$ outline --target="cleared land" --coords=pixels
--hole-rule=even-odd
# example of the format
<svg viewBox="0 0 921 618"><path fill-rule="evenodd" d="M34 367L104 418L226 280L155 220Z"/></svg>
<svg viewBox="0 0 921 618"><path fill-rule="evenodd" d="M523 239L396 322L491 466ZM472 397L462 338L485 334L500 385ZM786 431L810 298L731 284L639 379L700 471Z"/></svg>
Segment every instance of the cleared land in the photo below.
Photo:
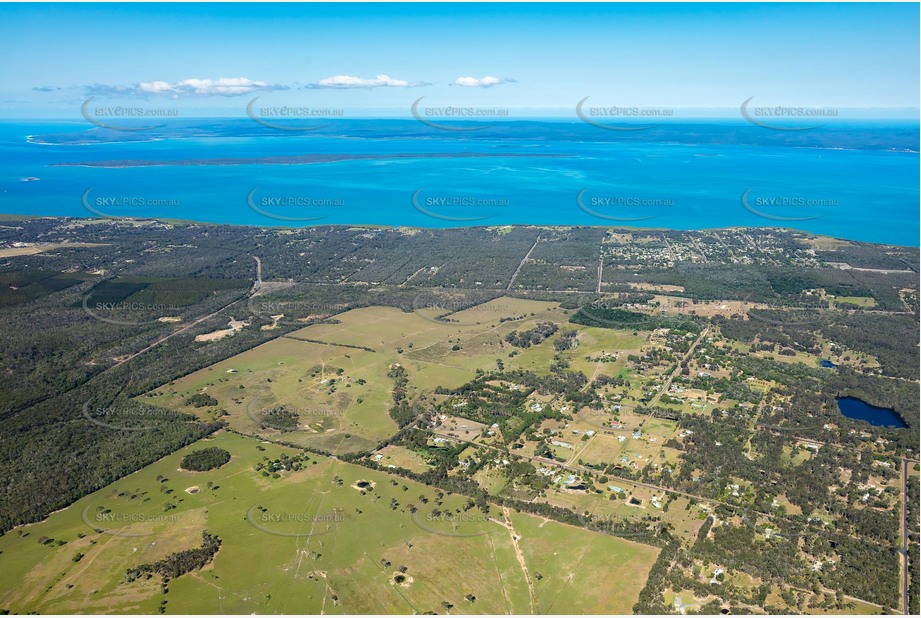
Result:
<svg viewBox="0 0 921 618"><path fill-rule="evenodd" d="M224 432L174 454L84 498L41 522L0 537L4 568L0 577L0 605L14 612L67 613L84 612L157 613L162 604L167 613L384 613L445 612L446 604L466 613L529 613L529 591L523 568L542 577L535 585L540 612L628 613L658 552L655 548L522 514L513 514L509 523L500 512L485 514L477 509L465 509L467 499L376 471L322 457L310 456L297 471L284 470L277 479L254 468L258 464L300 454L295 450ZM203 530L220 537L222 544L210 565L172 579L164 589L160 576L126 583L125 570L200 545ZM231 462L216 470L198 473L178 470L181 457L204 445L224 448L232 454ZM519 561L508 527L513 525L524 564ZM185 493L190 486L199 486L198 494Z"/></svg>

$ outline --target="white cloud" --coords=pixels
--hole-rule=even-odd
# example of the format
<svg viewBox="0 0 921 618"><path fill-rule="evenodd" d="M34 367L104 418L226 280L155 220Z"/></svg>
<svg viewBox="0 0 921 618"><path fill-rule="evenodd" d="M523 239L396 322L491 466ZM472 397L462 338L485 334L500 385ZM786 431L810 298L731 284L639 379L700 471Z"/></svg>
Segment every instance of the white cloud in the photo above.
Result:
<svg viewBox="0 0 921 618"><path fill-rule="evenodd" d="M516 80L509 78L499 78L491 76L485 76L481 78L463 76L456 79L454 83L456 85L466 87L477 87L486 88L507 83L515 83Z"/></svg>
<svg viewBox="0 0 921 618"><path fill-rule="evenodd" d="M157 94L166 94L184 96L237 96L249 94L258 91L280 89L281 86L262 81L256 81L242 77L237 78L220 78L216 80L204 79L187 79L172 83L162 81L142 82L138 84L138 88L142 93Z"/></svg>
<svg viewBox="0 0 921 618"><path fill-rule="evenodd" d="M152 94L161 94L174 92L176 88L167 82L161 81L153 81L151 82L141 82L137 85L137 89L141 92Z"/></svg>
<svg viewBox="0 0 921 618"><path fill-rule="evenodd" d="M314 84L310 84L305 87L310 88L338 88L342 89L353 88L372 88L385 87L408 88L431 85L425 82L411 82L404 80L395 79L385 74L381 74L372 79L367 79L353 76L343 75L339 75L325 78Z"/></svg>
<svg viewBox="0 0 921 618"><path fill-rule="evenodd" d="M142 82L129 87L98 84L87 87L87 94L91 95L148 96L168 96L172 98L217 96L230 97L244 95L259 91L284 90L287 86L239 77L237 78L220 78L215 80L191 78L173 82L158 80Z"/></svg>

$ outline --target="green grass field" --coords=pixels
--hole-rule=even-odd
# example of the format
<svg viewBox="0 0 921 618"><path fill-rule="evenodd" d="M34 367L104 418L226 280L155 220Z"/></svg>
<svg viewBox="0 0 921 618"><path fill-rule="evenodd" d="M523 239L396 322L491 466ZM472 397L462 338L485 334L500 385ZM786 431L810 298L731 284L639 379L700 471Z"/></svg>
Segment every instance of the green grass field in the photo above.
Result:
<svg viewBox="0 0 921 618"><path fill-rule="evenodd" d="M214 419L224 410L224 419L237 431L277 438L281 432L262 422L266 410L283 405L299 414L297 430L284 432L284 441L338 453L366 450L397 430L389 415L393 382L387 375L394 363L405 367L409 375L409 397L441 386L455 388L474 378L478 369L494 370L501 359L507 369L525 369L546 374L554 352L551 340L527 349L514 348L503 340L510 331L532 328L538 321L553 321L564 327L569 314L552 303L504 298L451 315L459 324L436 320L437 308L408 313L393 308L377 307L354 310L335 316L338 323L309 326L193 373L142 397L145 402ZM583 328L592 341L603 341L607 346L638 345L641 340L628 334ZM200 392L214 398L218 404L196 408L186 402ZM525 317L520 320L500 322L508 314Z"/></svg>
<svg viewBox="0 0 921 618"><path fill-rule="evenodd" d="M876 307L877 305L876 299L872 297L860 296L840 296L836 297L831 297L836 304L848 304L857 306L863 308L869 308Z"/></svg>
<svg viewBox="0 0 921 618"><path fill-rule="evenodd" d="M432 488L355 465L313 455L301 470L280 473L280 479L262 475L253 468L266 457L272 460L294 450L229 433L221 433L171 455L80 500L41 523L24 526L0 538L0 608L16 613L156 613L165 600L165 613L420 613L428 611L459 613L530 613L529 573L540 612L569 614L574 608L589 613L630 612L658 549L521 514L511 515L518 549L502 512L490 512L493 522L477 509L463 510L468 499L455 495L440 495ZM171 580L164 593L159 576L126 584L125 569L200 545L203 530L219 536L223 543L210 565ZM233 459L219 469L198 473L178 470L182 456L205 445L228 449ZM56 540L42 545L43 536Z"/></svg>
<svg viewBox="0 0 921 618"><path fill-rule="evenodd" d="M389 415L394 381L387 374L398 364L408 372L408 398L430 393L438 386L454 388L499 365L546 374L554 358L554 336L528 348L511 347L504 336L548 320L579 332L576 347L563 354L585 375L622 375L631 380L624 402L642 396L647 379L631 374L625 358L648 343L648 334L568 325L569 313L553 303L502 298L436 320L445 312L436 307L409 313L379 306L337 314L335 323L311 325L191 374L141 397L145 402L228 423L231 430L263 437L266 441L225 432L180 451L81 500L39 524L27 526L0 538L0 559L9 566L0 577L0 608L14 612L265 613L630 613L658 552L657 548L494 507L485 514L459 495L444 495L434 489L387 473L388 465L421 472L431 468L420 454L394 444L378 451L379 471L312 454L299 470L256 469L257 465L301 452L271 443L271 439L341 453L370 449L398 429ZM676 423L635 415L628 405L617 414L626 442L604 434L600 422L616 416L577 418L560 435L575 448L559 450L558 456L599 463L627 456L641 463L677 464L677 456L662 444L677 433ZM702 523L701 513L681 497L665 512L649 503L655 491L621 483L629 494L643 500L642 508L609 498L608 487L599 494L549 489L546 501L580 512L636 521L652 515L672 524L679 535L690 540ZM126 569L199 546L205 530L224 542L211 563L162 585L160 577L125 582ZM205 444L229 450L233 459L217 470L199 473L179 470L180 457ZM496 468L486 468L474 476L493 496L506 491L507 478ZM266 412L281 407L296 414L292 425L273 426ZM616 362L597 362L602 353L618 353ZM632 430L643 425L643 440L632 439ZM573 430L597 432L585 442Z"/></svg>

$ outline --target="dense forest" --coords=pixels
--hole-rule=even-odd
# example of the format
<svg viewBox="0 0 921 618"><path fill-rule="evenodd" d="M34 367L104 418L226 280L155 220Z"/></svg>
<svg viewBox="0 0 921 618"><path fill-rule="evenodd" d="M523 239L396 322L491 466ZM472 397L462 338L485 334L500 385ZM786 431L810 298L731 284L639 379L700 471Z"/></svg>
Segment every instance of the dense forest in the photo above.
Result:
<svg viewBox="0 0 921 618"><path fill-rule="evenodd" d="M205 471L218 468L230 461L232 455L226 450L214 447L210 447L202 449L196 450L183 457L180 463L182 469L193 471Z"/></svg>

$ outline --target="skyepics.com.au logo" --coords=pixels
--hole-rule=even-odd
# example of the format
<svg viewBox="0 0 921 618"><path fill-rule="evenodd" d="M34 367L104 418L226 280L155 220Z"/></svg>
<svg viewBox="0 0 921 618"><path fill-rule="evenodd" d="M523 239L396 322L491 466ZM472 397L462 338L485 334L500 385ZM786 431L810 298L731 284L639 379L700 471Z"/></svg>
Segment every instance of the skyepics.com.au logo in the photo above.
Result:
<svg viewBox="0 0 921 618"><path fill-rule="evenodd" d="M347 303L330 303L291 298L280 298L276 296L267 296L260 293L247 298L247 306L251 314L265 320L271 320L271 324L265 326L269 329L274 329L281 325L302 327L311 322L323 319L349 310L353 306Z"/></svg>
<svg viewBox="0 0 921 618"><path fill-rule="evenodd" d="M112 324L126 326L140 326L153 324L163 321L159 318L152 318L143 320L125 319L130 316L147 315L162 313L178 313L182 308L178 305L163 303L149 303L134 301L102 301L92 302L92 292L83 298L82 305L85 312L95 319Z"/></svg>
<svg viewBox="0 0 921 618"><path fill-rule="evenodd" d="M84 192L81 197L81 202L86 210L99 217L110 219L129 219L178 216L181 203L177 197L171 197L131 194L91 195L95 188L91 187Z"/></svg>
<svg viewBox="0 0 921 618"><path fill-rule="evenodd" d="M455 326L471 326L492 320L499 320L513 310L507 299L489 298L490 290L431 289L419 293L413 300L413 311L424 319L441 324L449 324ZM462 318L455 315L462 314Z"/></svg>
<svg viewBox="0 0 921 618"><path fill-rule="evenodd" d="M790 327L813 326L817 325L823 321L823 316L829 312L829 301L813 295L806 297L800 297L789 299L778 299L756 304L746 310L746 315L748 319L777 327Z"/></svg>
<svg viewBox="0 0 921 618"><path fill-rule="evenodd" d="M474 512L465 511L457 512L431 511L421 515L418 510L412 510L410 517L414 524L427 532L438 535L445 536L466 538L482 536L488 533L483 524L493 521L491 517L478 511Z"/></svg>
<svg viewBox="0 0 921 618"><path fill-rule="evenodd" d="M103 406L93 404L89 399L82 407L82 414L85 419L94 424L109 429L121 431L148 431L154 429L158 421L173 420L179 418L178 414L171 410L145 405L131 403Z"/></svg>
<svg viewBox="0 0 921 618"><path fill-rule="evenodd" d="M340 108L319 107L306 105L286 105L256 104L260 97L255 97L246 105L246 114L249 119L260 125L277 131L296 132L304 132L317 130L328 126L323 124L319 125L313 124L317 119L342 119L345 114L344 109ZM301 124L306 121L312 124L308 125Z"/></svg>
<svg viewBox="0 0 921 618"><path fill-rule="evenodd" d="M801 195L788 194L760 195L754 194L751 188L741 194L741 204L745 210L759 217L774 221L798 222L818 219L840 205L838 199L823 197L812 197Z"/></svg>
<svg viewBox="0 0 921 618"><path fill-rule="evenodd" d="M254 187L247 195L246 202L250 209L264 217L287 222L305 222L318 221L335 214L336 210L344 207L346 203L343 198L332 196L267 192Z"/></svg>
<svg viewBox="0 0 921 618"><path fill-rule="evenodd" d="M802 436L816 436L828 440L837 438L835 421L841 422L841 419L834 419L830 418L826 421L822 422L815 418L798 419L794 422L790 421L781 424L757 423L758 429L779 435L787 435L798 441L798 448L816 451L825 443L812 438Z"/></svg>
<svg viewBox="0 0 921 618"><path fill-rule="evenodd" d="M511 200L505 197L446 191L433 191L420 188L412 194L411 201L413 207L419 212L431 218L453 222L465 222L482 221L495 216L503 209L511 207Z"/></svg>
<svg viewBox="0 0 921 618"><path fill-rule="evenodd" d="M652 325L656 316L652 313L655 309L645 297L625 295L617 297L599 297L591 295L583 295L578 298L577 316L584 324L609 328L633 329Z"/></svg>
<svg viewBox="0 0 921 618"><path fill-rule="evenodd" d="M461 124L446 124L447 121L470 121L502 119L510 117L510 109L501 107L490 107L421 105L424 97L420 97L411 105L411 115L418 121L430 127L448 131L475 131L485 129L485 125L480 124L476 126L465 126Z"/></svg>
<svg viewBox="0 0 921 618"><path fill-rule="evenodd" d="M82 307L85 313L96 320L118 326L147 326L159 323L180 322L183 307L173 303L153 302L158 297L173 297L189 293L187 288L165 285L157 286L156 295L143 296L146 285L130 281L122 281L116 277L96 281L82 299Z"/></svg>
<svg viewBox="0 0 921 618"><path fill-rule="evenodd" d="M254 505L246 512L246 520L259 531L276 536L299 538L314 537L324 535L334 530L347 519L341 509L337 509L324 513L311 513L280 510L272 510L260 505Z"/></svg>
<svg viewBox="0 0 921 618"><path fill-rule="evenodd" d="M583 409L578 411L574 415L578 420L603 431L618 431L623 432L625 440L630 438L631 431L618 420L619 413L628 412L634 409L634 405L617 404L615 409L610 410L591 408Z"/></svg>
<svg viewBox="0 0 921 618"><path fill-rule="evenodd" d="M840 111L836 108L775 105L771 106L754 106L751 101L756 97L752 96L745 100L740 107L740 111L743 118L750 123L763 128L779 131L805 131L815 129L825 125L814 120L838 117Z"/></svg>
<svg viewBox="0 0 921 618"><path fill-rule="evenodd" d="M592 516L591 526L615 536L634 539L639 538L651 539L660 538L668 534L670 524L664 522L650 523L632 521L616 515L601 514L603 515ZM655 503L650 500L654 509L656 503L661 504L666 501L666 497L654 497ZM612 481L616 483L620 482L626 485L625 489L629 490L634 487L621 481ZM627 496L626 490L622 489L617 495Z"/></svg>
<svg viewBox="0 0 921 618"><path fill-rule="evenodd" d="M179 117L179 110L175 108L153 107L137 105L105 104L95 101L96 97L88 97L81 106L81 115L89 122L101 128L119 131L135 132L151 130L165 127L165 123L155 124L149 124L152 119L166 119Z"/></svg>
<svg viewBox="0 0 921 618"><path fill-rule="evenodd" d="M580 191L576 197L576 202L580 210L594 217L608 221L631 222L647 220L657 217L666 212L675 205L674 199L658 196L604 193L586 188Z"/></svg>
<svg viewBox="0 0 921 618"><path fill-rule="evenodd" d="M674 117L674 109L661 107L616 106L585 106L590 97L585 97L576 104L576 114L580 120L590 125L607 130L620 131L637 131L653 128L657 124L648 124L649 119ZM636 120L640 120L645 124L636 124Z"/></svg>
<svg viewBox="0 0 921 618"><path fill-rule="evenodd" d="M121 512L101 506L94 507L90 504L81 513L81 519L88 527L97 533L123 537L146 537L155 534L152 528L160 528L163 524L177 525L182 519L176 514L168 515Z"/></svg>
<svg viewBox="0 0 921 618"><path fill-rule="evenodd" d="M247 414L254 423L261 428L285 432L298 430L303 423L309 424L323 418L335 418L342 417L344 413L340 410L326 407L300 406L282 403L269 404L267 400L253 399L247 406Z"/></svg>

